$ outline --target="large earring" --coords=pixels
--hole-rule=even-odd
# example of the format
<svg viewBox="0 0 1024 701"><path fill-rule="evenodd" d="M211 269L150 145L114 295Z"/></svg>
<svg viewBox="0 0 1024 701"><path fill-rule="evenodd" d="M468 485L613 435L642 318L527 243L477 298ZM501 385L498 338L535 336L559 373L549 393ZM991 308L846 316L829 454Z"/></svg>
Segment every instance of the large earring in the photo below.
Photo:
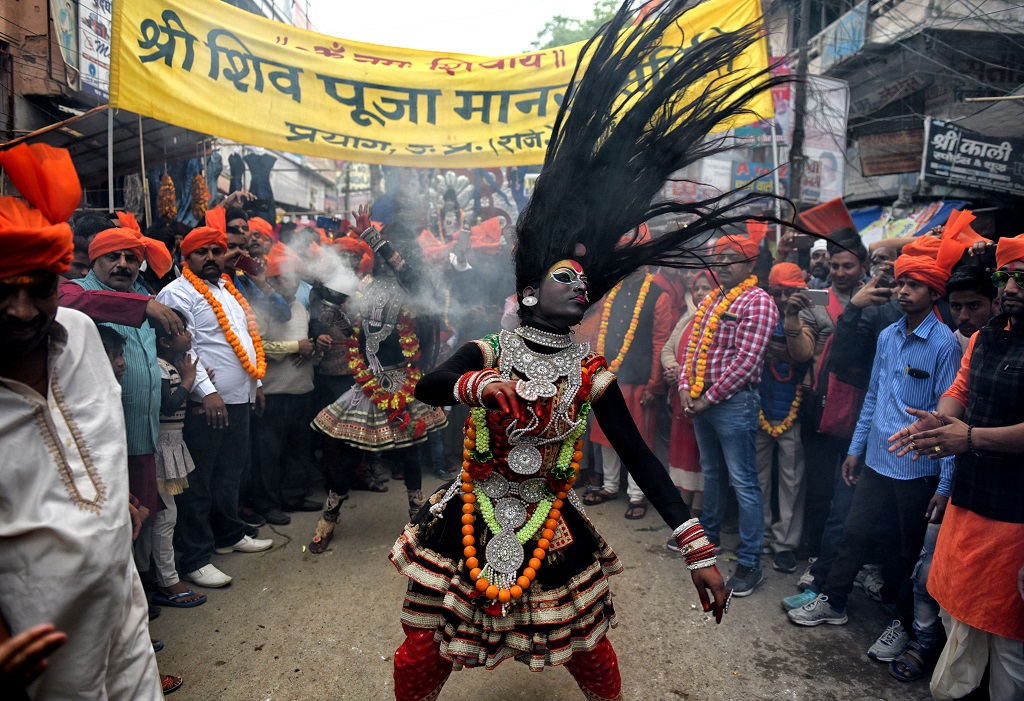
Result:
<svg viewBox="0 0 1024 701"><path fill-rule="evenodd" d="M535 306L538 302L538 299L533 295L527 295L522 299L522 303L524 306L531 307Z"/></svg>

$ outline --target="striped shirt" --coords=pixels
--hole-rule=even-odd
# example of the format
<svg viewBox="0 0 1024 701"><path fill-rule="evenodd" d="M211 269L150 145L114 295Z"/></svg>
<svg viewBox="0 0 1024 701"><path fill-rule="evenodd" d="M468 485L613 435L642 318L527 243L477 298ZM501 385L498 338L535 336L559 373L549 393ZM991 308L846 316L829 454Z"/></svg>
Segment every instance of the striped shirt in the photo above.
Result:
<svg viewBox="0 0 1024 701"><path fill-rule="evenodd" d="M863 456L868 467L881 475L901 480L940 475L937 494L950 496L954 461L950 456L936 461L924 458L912 461L912 453L901 458L888 451L888 437L911 423L913 419L906 411L907 407L930 411L936 408L939 399L954 381L960 365L961 349L952 332L933 313L929 315L908 335L906 317L885 328L878 339L869 387L849 450L850 455Z"/></svg>

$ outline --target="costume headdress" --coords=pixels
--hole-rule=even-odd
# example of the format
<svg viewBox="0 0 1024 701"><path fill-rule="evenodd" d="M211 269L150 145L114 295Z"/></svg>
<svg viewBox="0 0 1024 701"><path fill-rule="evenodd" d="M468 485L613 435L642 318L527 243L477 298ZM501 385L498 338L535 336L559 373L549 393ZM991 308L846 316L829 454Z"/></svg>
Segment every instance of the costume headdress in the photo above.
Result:
<svg viewBox="0 0 1024 701"><path fill-rule="evenodd" d="M9 179L25 201L12 197L0 197L0 241L3 245L4 256L0 257L0 278L24 274L38 269L59 274L69 269L74 250L71 227L66 223L81 200L81 189L78 177L68 151L43 144L20 145L0 153L0 163Z"/></svg>
<svg viewBox="0 0 1024 701"><path fill-rule="evenodd" d="M734 199L735 192L696 202L675 202L659 196L664 184L677 171L709 155L726 150L721 139L706 139L719 123L749 112L750 100L787 78L773 78L766 69L744 77L735 71L743 50L766 39L760 22L738 31L702 37L691 45L677 48L672 61L658 61L657 54L666 50L663 36L691 4L688 0L663 0L650 12L649 4L627 0L599 33L584 46L553 127L544 162L531 199L517 221L515 259L517 292L538 283L554 262L575 257L578 243L588 250L582 261L590 284L590 299L595 303L618 282L645 265L695 267L703 265L687 245L696 240L703 242L712 232L749 218L737 213L740 208L765 195L749 194ZM620 246L620 238L654 217L675 213L688 215L688 225L643 243ZM661 64L653 77L649 67Z"/></svg>

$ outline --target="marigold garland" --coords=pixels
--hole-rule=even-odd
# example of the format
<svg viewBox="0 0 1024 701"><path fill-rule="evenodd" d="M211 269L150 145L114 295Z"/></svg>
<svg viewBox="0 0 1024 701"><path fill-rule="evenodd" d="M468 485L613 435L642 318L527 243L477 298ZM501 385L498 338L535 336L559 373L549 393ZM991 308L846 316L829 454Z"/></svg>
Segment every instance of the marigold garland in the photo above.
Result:
<svg viewBox="0 0 1024 701"><path fill-rule="evenodd" d="M633 341L645 300L653 280L653 274L647 273L640 289L632 314L631 320L618 355L609 362L609 368L613 373L617 372L625 358ZM606 297L603 307L596 347L596 352L600 355L604 356L606 338L609 325L609 320L615 298L622 286L622 282L613 288Z"/></svg>
<svg viewBox="0 0 1024 701"><path fill-rule="evenodd" d="M773 427L765 418L763 411L759 412L759 417L758 419L759 427L772 437L777 438L792 428L799 414L799 408L802 401L803 387L798 385L796 389L796 393L787 416L779 425Z"/></svg>
<svg viewBox="0 0 1024 701"><path fill-rule="evenodd" d="M160 218L167 221L171 221L175 219L177 215L177 205L175 187L172 179L169 174L165 173L160 180L157 211Z"/></svg>
<svg viewBox="0 0 1024 701"><path fill-rule="evenodd" d="M345 350L348 367L353 371L353 375L361 390L377 408L386 413L390 423L398 422L398 430L406 430L412 419L407 407L413 401L415 388L422 374L418 366L421 354L420 345L415 330L415 319L412 313L407 307L402 307L396 326L401 353L406 360L406 378L397 392L389 392L383 389L368 366L359 346L359 338L362 318L356 317L352 326L352 334L345 343ZM419 419L413 428L414 437L418 438L426 434L426 424L424 419Z"/></svg>
<svg viewBox="0 0 1024 701"><path fill-rule="evenodd" d="M235 298L245 313L247 324L247 330L253 343L257 361L254 366L245 349L232 328L222 305L210 291L207 283L194 274L188 267L184 267L183 276L203 297L213 310L226 338L248 375L253 379L260 380L265 376L267 366L262 341L255 316L248 302L232 283L228 275L222 275L226 290Z"/></svg>
<svg viewBox="0 0 1024 701"><path fill-rule="evenodd" d="M194 218L198 221L203 221L207 208L208 203L210 198L210 194L205 180L202 174L196 174L191 181L191 201L190 210Z"/></svg>
<svg viewBox="0 0 1024 701"><path fill-rule="evenodd" d="M756 285L758 277L751 275L736 287L731 289L723 297L721 289L715 290L702 301L694 315L693 329L687 349L686 362L687 376L690 388L690 396L695 399L703 394L708 353L722 316L739 296ZM703 319L713 304L709 321L699 341L696 331L701 328Z"/></svg>

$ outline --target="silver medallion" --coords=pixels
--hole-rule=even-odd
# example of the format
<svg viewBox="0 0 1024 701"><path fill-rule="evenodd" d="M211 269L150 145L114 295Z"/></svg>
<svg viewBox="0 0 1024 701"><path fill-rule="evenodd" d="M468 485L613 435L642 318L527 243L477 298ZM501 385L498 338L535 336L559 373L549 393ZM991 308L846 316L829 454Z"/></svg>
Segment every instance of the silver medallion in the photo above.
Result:
<svg viewBox="0 0 1024 701"><path fill-rule="evenodd" d="M542 468L542 456L540 450L534 445L527 444L514 446L508 455L507 462L510 469L517 474L526 475L531 475L536 473Z"/></svg>
<svg viewBox="0 0 1024 701"><path fill-rule="evenodd" d="M505 498L498 501L494 506L494 510L495 520L502 526L503 530L508 529L514 529L523 525L527 519L527 512L526 507L522 501L514 498Z"/></svg>
<svg viewBox="0 0 1024 701"><path fill-rule="evenodd" d="M544 498L547 484L545 479L539 478L535 478L526 480L519 484L517 489L518 495L524 502L531 503L538 503Z"/></svg>
<svg viewBox="0 0 1024 701"><path fill-rule="evenodd" d="M500 499L506 495L509 491L509 481L497 472L492 472L487 478L479 483L480 486L485 495L493 501Z"/></svg>
<svg viewBox="0 0 1024 701"><path fill-rule="evenodd" d="M503 531L490 539L485 549L488 567L492 570L501 574L512 575L516 573L525 559L525 551L511 528Z"/></svg>

